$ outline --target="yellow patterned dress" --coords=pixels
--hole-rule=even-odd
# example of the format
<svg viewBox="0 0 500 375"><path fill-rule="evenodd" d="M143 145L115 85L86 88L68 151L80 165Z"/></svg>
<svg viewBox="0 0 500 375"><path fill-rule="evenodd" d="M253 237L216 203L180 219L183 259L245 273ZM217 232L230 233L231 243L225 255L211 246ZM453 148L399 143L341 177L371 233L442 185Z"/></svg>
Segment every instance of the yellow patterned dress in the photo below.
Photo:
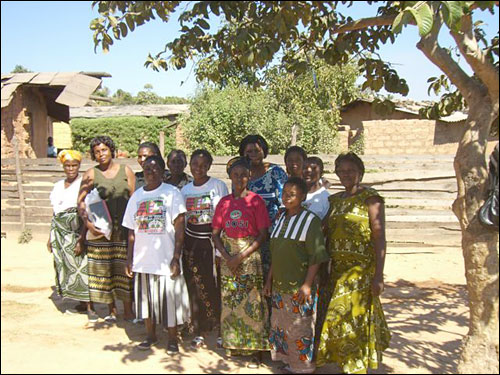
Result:
<svg viewBox="0 0 500 375"><path fill-rule="evenodd" d="M337 363L344 373L366 373L368 368L376 369L382 359L382 351L389 346L390 334L379 298L372 295L371 284L375 270L375 254L372 242L366 199L374 196L381 197L374 189L366 188L361 193L344 199L341 192L329 197L331 213L328 219L328 242L332 263L329 285L331 295L322 327L317 358L317 367L332 362Z"/></svg>

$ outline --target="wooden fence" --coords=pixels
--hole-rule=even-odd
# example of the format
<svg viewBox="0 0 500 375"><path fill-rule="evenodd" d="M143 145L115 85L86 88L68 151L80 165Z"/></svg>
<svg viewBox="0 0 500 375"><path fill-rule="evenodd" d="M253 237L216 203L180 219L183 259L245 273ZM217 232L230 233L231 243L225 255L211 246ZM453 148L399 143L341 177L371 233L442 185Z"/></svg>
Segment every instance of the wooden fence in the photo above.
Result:
<svg viewBox="0 0 500 375"><path fill-rule="evenodd" d="M363 156L366 171L363 183L377 189L386 199L386 212L388 227L394 238L402 241L405 237L413 235L415 226L433 228L443 226L456 232L458 228L457 220L451 211L451 205L456 196L456 184L453 168L453 155L418 155L378 156ZM65 177L61 166L56 159L41 158L39 159L21 159L21 176L24 193L26 220L26 227L31 229L35 233L43 233L48 234L52 215L52 209L49 196L55 182ZM15 159L1 159L1 232L20 232L21 207L17 185L15 165ZM320 155L325 164L325 176L332 184L331 193L339 191L341 187L334 172L335 155ZM221 179L230 187L230 182L225 171L225 164L230 157L215 157L209 175ZM136 159L116 159L118 163L128 165L135 171L141 170ZM271 155L265 160L284 166L283 155ZM81 166L81 173L95 165L91 160L83 159ZM444 237L450 235L448 231L443 233ZM189 174L189 166L186 170Z"/></svg>

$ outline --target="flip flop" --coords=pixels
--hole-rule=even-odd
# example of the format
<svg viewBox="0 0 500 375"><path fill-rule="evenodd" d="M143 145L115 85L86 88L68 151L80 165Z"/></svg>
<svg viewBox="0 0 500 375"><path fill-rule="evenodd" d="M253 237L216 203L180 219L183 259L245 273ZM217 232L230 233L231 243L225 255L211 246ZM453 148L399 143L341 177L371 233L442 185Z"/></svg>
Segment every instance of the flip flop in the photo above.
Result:
<svg viewBox="0 0 500 375"><path fill-rule="evenodd" d="M137 349L142 350L147 350L152 349L150 348L158 343L158 340L152 341L154 340L148 339L145 340L137 345Z"/></svg>
<svg viewBox="0 0 500 375"><path fill-rule="evenodd" d="M117 321L117 317L111 314L107 316L104 319L105 322L109 324L115 324Z"/></svg>

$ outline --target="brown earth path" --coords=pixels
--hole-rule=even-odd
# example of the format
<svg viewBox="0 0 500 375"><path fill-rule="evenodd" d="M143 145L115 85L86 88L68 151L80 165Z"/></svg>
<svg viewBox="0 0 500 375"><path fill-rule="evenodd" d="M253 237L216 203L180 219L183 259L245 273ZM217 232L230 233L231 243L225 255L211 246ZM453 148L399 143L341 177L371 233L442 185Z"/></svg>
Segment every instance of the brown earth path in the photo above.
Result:
<svg viewBox="0 0 500 375"><path fill-rule="evenodd" d="M13 236L1 241L1 373L231 373L280 373L276 366L266 354L264 363L259 370L247 370L245 361L227 358L221 350L212 350L215 346L215 336L209 336L208 348L195 352L189 349L189 338L181 344L179 356L169 357L166 353L166 334L160 333L160 344L151 351L140 352L134 346L144 338L144 326L127 323L120 318L116 326L109 326L102 321L89 326L85 315L64 315L64 310L74 306L74 302L61 300L54 292L54 279L52 257L47 251L43 241L33 241L29 244L19 245ZM385 270L386 288L382 300L387 320L393 335L390 348L385 352L383 366L372 373L406 374L443 373L455 373L461 340L467 332L468 313L462 252L458 246L448 247L389 244ZM339 373L334 365L318 369L317 373ZM99 304L97 310L101 317L105 316L106 308Z"/></svg>

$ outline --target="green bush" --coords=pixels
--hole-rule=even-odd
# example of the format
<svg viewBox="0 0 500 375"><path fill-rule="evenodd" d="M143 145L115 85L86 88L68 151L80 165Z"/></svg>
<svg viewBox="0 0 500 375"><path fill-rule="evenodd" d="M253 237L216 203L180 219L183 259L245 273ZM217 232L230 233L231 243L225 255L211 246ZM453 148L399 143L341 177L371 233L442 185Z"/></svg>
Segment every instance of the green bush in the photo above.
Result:
<svg viewBox="0 0 500 375"><path fill-rule="evenodd" d="M159 132L165 130L165 153L175 147L175 135L172 128L164 130L165 126L169 124L168 120L159 119L155 117L148 118L144 117L114 117L112 118L88 119L75 119L71 120L72 141L74 149L88 154L90 142L94 137L101 135L106 135L111 137L115 143L117 150L127 151L130 156L137 156L137 146L142 142L149 141L159 144Z"/></svg>
<svg viewBox="0 0 500 375"><path fill-rule="evenodd" d="M276 100L265 91L261 89L256 90L243 86L231 86L221 89L206 86L199 91L191 104L189 116L181 116L180 122L191 151L200 148L204 148L216 155L236 155L242 138L249 134L261 134L269 144L269 153L278 153L286 148L290 138L290 128L288 118L278 111Z"/></svg>

